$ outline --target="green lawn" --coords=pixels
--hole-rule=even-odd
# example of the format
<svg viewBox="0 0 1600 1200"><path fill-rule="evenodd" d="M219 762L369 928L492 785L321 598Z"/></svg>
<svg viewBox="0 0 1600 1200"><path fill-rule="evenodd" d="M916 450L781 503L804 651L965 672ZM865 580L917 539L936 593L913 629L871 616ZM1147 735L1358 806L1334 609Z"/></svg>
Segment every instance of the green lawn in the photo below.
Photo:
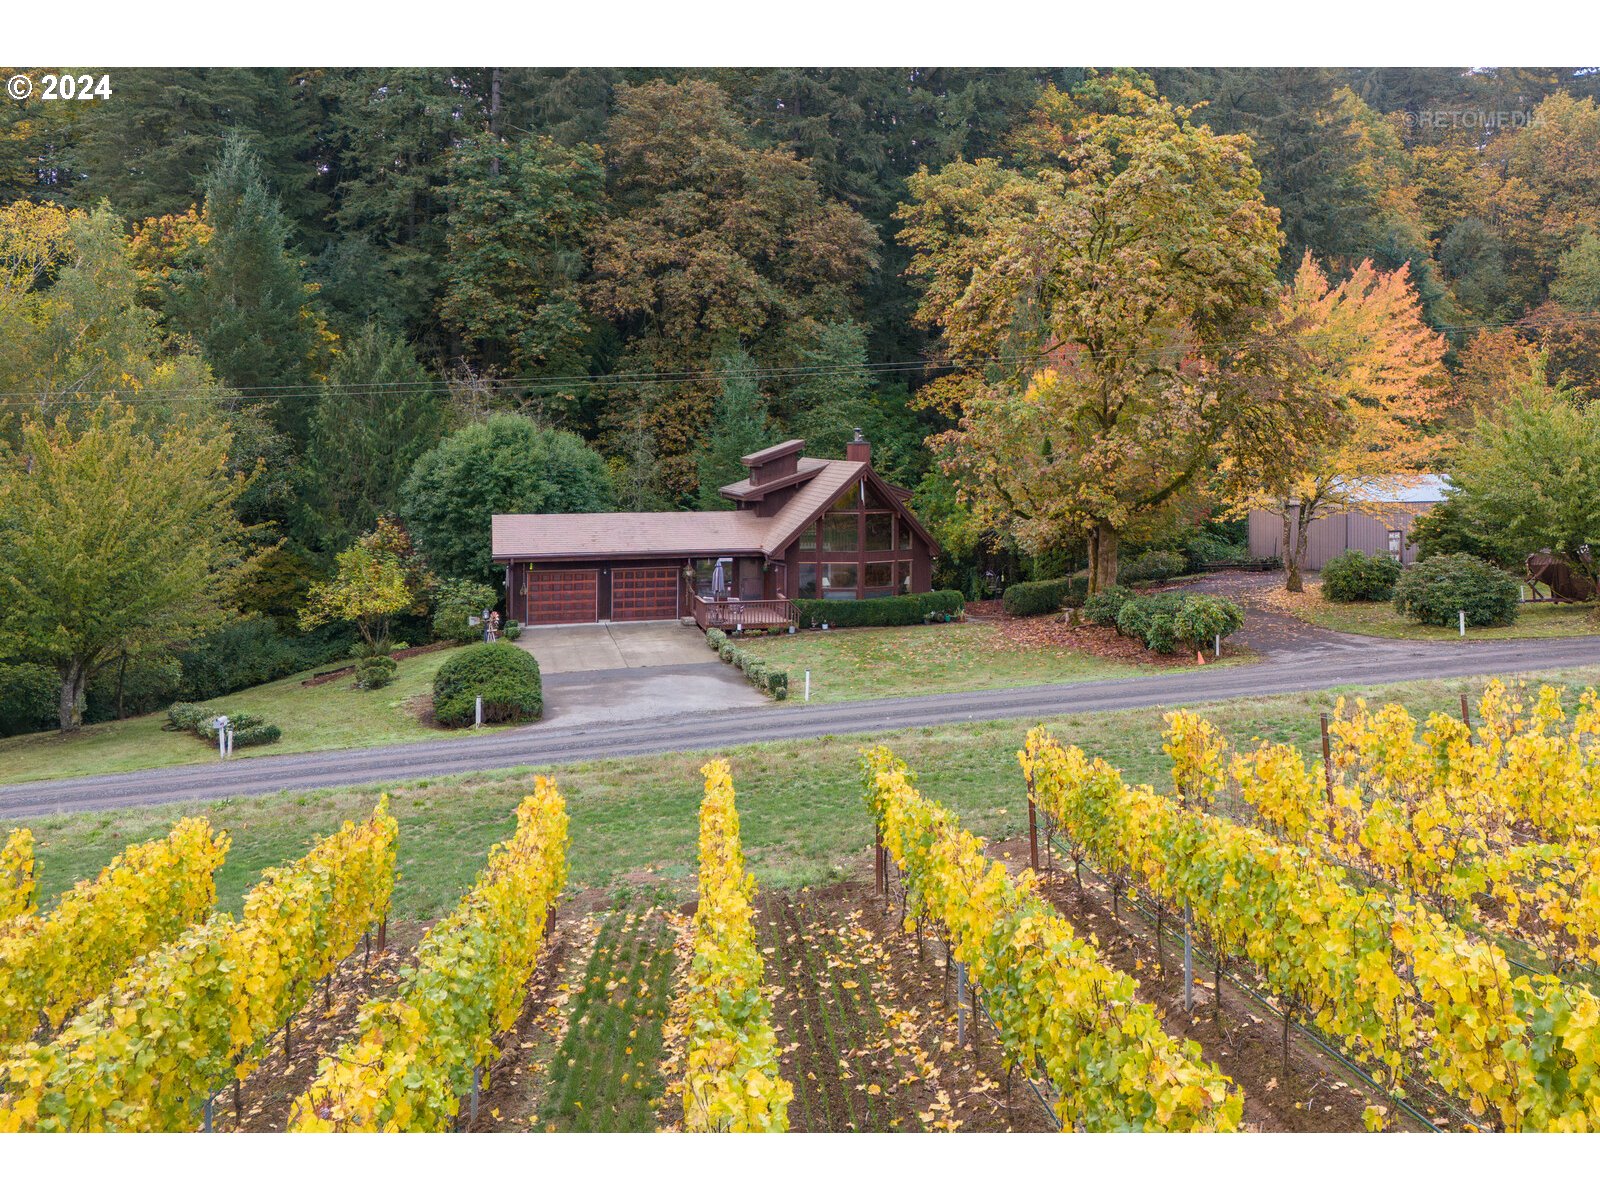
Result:
<svg viewBox="0 0 1600 1200"><path fill-rule="evenodd" d="M1006 721L739 747L728 752L738 790L742 836L750 867L765 889L814 884L842 878L857 864L872 835L859 796L857 750L876 741L886 741L907 759L925 789L986 836L1014 834L1026 828L1026 806L1016 753L1030 721ZM569 802L571 817L570 875L574 887L663 888L688 895L693 889L703 753L695 752L559 766L553 772ZM94 874L125 844L161 835L180 814L203 813L232 836L233 846L218 877L221 904L234 908L264 867L292 859L344 820L364 813L376 799L377 788L348 789L33 819L43 896L52 898L78 879ZM414 782L390 790L401 831L395 910L400 918L424 919L447 912L481 869L489 844L511 833L513 806L529 788L530 770ZM1061 736L1115 762L1133 782L1164 783L1167 764L1160 750L1161 709L1066 716L1045 722ZM1312 754L1318 740L1318 714L1332 708L1334 691L1242 699L1199 708L1240 748L1256 737L1296 743ZM1374 700L1403 702L1417 714L1456 708L1460 691L1480 688L1482 680L1422 682L1359 690ZM1531 680L1579 687L1600 684L1600 667L1545 673Z"/></svg>
<svg viewBox="0 0 1600 1200"><path fill-rule="evenodd" d="M791 700L803 698L805 671L811 671L811 701L843 701L1013 687L1150 673L1166 669L1122 663L1068 648L1024 648L1009 640L998 626L983 622L923 626L815 631L750 640L744 644L772 665L789 671Z"/></svg>
<svg viewBox="0 0 1600 1200"><path fill-rule="evenodd" d="M450 650L403 659L393 683L374 692L353 689L348 678L310 687L300 685L309 672L247 690L210 702L231 712L245 712L279 725L284 734L277 744L235 751L237 757L379 745L438 737L471 736L471 731L447 731L424 726L415 715L413 702L430 694L434 675ZM43 733L0 739L0 784L200 763L215 758L216 748L191 734L163 730L164 712L88 726L76 734Z"/></svg>
<svg viewBox="0 0 1600 1200"><path fill-rule="evenodd" d="M1421 640L1460 640L1459 628L1424 625L1397 614L1390 602L1334 602L1322 598L1320 583L1311 582L1299 597L1277 589L1265 596L1268 604L1310 623L1341 632L1381 637ZM1570 604L1532 603L1521 606L1516 623L1505 627L1468 627L1466 637L1471 640L1600 636L1600 617L1594 604Z"/></svg>

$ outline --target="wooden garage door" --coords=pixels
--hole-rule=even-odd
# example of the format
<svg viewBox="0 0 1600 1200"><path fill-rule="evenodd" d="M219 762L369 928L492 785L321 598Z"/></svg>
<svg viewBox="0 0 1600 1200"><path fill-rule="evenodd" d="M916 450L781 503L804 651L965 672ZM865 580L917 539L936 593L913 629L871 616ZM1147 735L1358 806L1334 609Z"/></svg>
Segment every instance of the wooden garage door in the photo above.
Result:
<svg viewBox="0 0 1600 1200"><path fill-rule="evenodd" d="M677 618L680 586L678 569L673 567L653 568L617 568L612 573L612 590L611 619L615 621L666 620Z"/></svg>
<svg viewBox="0 0 1600 1200"><path fill-rule="evenodd" d="M528 583L528 601L529 623L534 625L588 623L597 621L598 576L596 571L551 571L530 571Z"/></svg>

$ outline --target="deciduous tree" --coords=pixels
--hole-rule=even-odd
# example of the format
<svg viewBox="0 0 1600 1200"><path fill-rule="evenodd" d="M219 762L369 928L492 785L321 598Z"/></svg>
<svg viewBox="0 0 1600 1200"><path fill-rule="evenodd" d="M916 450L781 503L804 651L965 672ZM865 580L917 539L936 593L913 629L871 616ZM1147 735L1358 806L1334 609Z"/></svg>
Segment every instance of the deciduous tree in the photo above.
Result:
<svg viewBox="0 0 1600 1200"><path fill-rule="evenodd" d="M1444 339L1427 326L1406 266L1385 273L1365 261L1344 281L1331 282L1308 252L1290 285L1284 289L1275 323L1278 336L1299 343L1304 392L1333 401L1337 414L1320 436L1298 436L1251 466L1243 464L1244 509L1257 508L1276 514L1283 523L1282 553L1289 592L1302 591L1301 568L1312 522L1336 507L1377 512L1392 501L1395 483L1435 465L1444 446L1444 418L1448 395Z"/></svg>
<svg viewBox="0 0 1600 1200"><path fill-rule="evenodd" d="M230 463L230 432L180 423L155 434L137 420L131 407L104 407L70 424L64 415L49 423L33 417L23 422L20 446L0 460L0 653L51 666L60 678L59 725L64 732L80 727L88 684L102 667L117 656L189 639L223 623L234 581L251 565L246 530L233 509L249 478Z"/></svg>
<svg viewBox="0 0 1600 1200"><path fill-rule="evenodd" d="M1025 167L1012 170L988 160L920 173L912 182L913 202L901 210L916 272L927 284L919 318L938 328L959 373L937 383L928 398L960 422L935 442L981 517L1009 529L1028 552L1038 553L1087 535L1092 542L1091 591L1115 582L1119 538L1170 514L1230 444L1241 454L1280 438L1284 427L1303 417L1272 379L1274 344L1258 335L1274 296L1279 235L1242 136L1219 136L1155 94L1145 80L1120 74L1086 83L1069 96L1048 88L1019 144Z"/></svg>

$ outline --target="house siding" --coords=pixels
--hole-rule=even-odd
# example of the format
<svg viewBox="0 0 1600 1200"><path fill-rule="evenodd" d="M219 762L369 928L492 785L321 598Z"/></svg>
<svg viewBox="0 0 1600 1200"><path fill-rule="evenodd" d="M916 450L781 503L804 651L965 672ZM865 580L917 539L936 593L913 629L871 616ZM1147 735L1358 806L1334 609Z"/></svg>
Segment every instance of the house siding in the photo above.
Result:
<svg viewBox="0 0 1600 1200"><path fill-rule="evenodd" d="M1307 530L1307 550L1301 569L1318 572L1332 557L1351 549L1374 555L1389 553L1389 534L1392 529L1402 533L1400 559L1405 565L1415 561L1417 549L1409 537L1415 518L1433 507L1428 501L1393 505L1380 516L1353 510L1331 512L1312 521ZM1281 515L1257 509L1248 515L1248 551L1251 558L1283 557L1283 521Z"/></svg>

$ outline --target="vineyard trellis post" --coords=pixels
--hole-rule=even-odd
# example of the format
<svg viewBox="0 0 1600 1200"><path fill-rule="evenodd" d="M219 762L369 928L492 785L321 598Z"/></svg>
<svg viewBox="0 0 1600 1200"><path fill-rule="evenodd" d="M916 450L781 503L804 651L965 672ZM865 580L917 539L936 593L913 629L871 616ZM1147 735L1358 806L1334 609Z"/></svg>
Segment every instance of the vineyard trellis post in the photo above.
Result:
<svg viewBox="0 0 1600 1200"><path fill-rule="evenodd" d="M1324 771L1326 797L1329 804L1333 804L1333 784L1331 764L1331 751L1328 714L1322 712L1320 716L1321 738L1321 749Z"/></svg>
<svg viewBox="0 0 1600 1200"><path fill-rule="evenodd" d="M1183 958L1184 980L1184 1002L1186 1012L1193 1012L1194 1006L1193 983L1193 969L1192 910L1190 905L1186 903L1184 910L1184 941Z"/></svg>
<svg viewBox="0 0 1600 1200"><path fill-rule="evenodd" d="M958 962L956 975L957 1041L957 1045L965 1045L966 1019L966 997L967 987L966 964Z"/></svg>
<svg viewBox="0 0 1600 1200"><path fill-rule="evenodd" d="M1028 790L1028 809L1030 852L1030 868L1037 873L1039 866L1038 840L1037 827L1037 815L1032 786Z"/></svg>

